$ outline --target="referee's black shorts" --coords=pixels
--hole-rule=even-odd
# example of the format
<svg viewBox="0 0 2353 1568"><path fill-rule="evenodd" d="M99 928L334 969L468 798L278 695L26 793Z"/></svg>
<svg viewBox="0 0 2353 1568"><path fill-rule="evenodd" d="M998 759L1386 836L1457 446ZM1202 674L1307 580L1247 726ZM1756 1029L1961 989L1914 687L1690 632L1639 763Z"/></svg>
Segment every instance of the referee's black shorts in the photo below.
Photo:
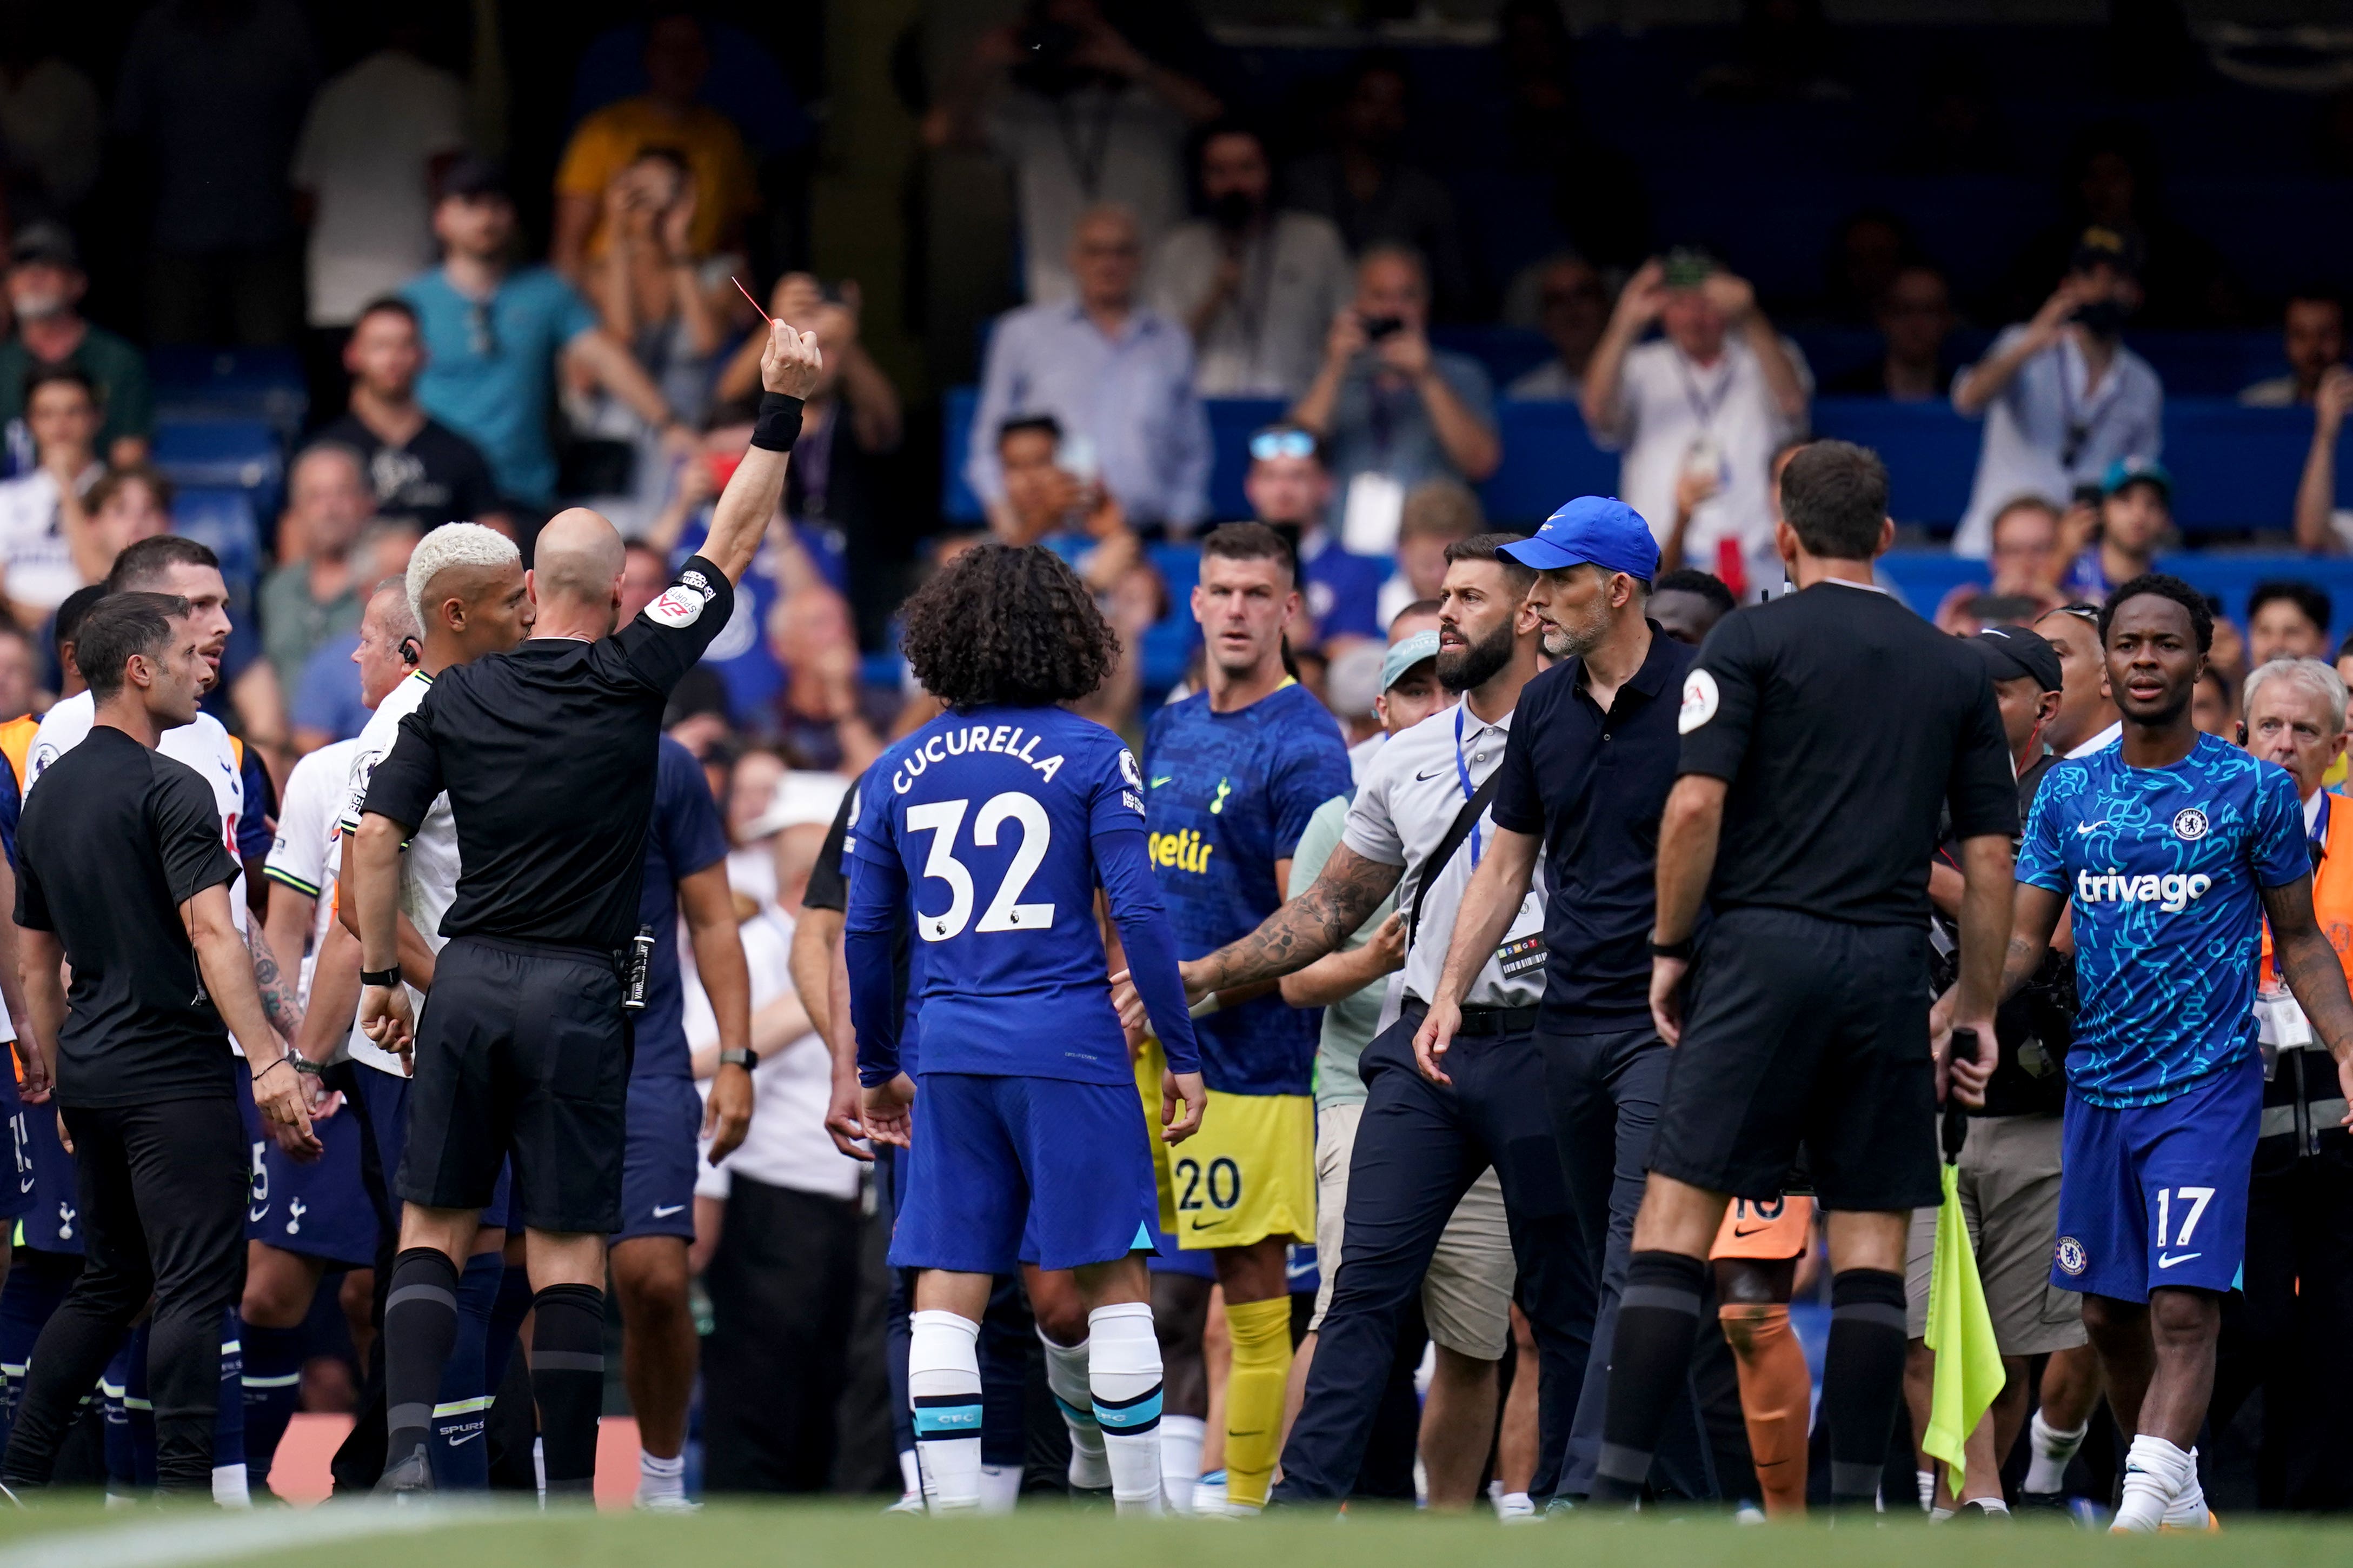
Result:
<svg viewBox="0 0 2353 1568"><path fill-rule="evenodd" d="M396 1184L402 1199L432 1207L480 1210L491 1202L502 1165L512 1152L522 1223L543 1231L608 1234L619 1227L627 1100L632 1045L615 960L598 952L471 936L454 939L441 951L417 1034L406 1144Z"/></svg>
<svg viewBox="0 0 2353 1568"><path fill-rule="evenodd" d="M1726 911L1708 930L1689 977L1683 1038L1672 1056L1650 1165L1653 1171L1707 1190L1765 1201L1779 1195L1801 1142L1807 1146L1815 1194L1827 1209L1891 1212L1939 1203L1933 1067L1928 1040L1928 941L1925 927L1860 925L1755 906Z"/></svg>

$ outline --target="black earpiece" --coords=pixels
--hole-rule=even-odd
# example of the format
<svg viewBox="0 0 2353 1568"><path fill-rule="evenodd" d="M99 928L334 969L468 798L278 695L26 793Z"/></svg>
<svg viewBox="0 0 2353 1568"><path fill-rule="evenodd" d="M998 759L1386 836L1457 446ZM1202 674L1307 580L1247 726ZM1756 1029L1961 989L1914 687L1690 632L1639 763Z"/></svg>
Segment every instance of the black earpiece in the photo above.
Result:
<svg viewBox="0 0 2353 1568"><path fill-rule="evenodd" d="M414 668L421 663L421 650L417 638L412 636L404 637L399 644L399 653L404 664Z"/></svg>

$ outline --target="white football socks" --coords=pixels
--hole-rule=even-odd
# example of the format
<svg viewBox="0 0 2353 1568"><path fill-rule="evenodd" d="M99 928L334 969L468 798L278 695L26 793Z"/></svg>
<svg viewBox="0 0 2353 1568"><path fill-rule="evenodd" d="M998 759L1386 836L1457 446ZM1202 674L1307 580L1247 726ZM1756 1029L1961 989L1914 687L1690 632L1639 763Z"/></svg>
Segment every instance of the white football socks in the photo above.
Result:
<svg viewBox="0 0 2353 1568"><path fill-rule="evenodd" d="M1163 1511L1159 1430L1163 1398L1162 1361L1151 1306L1144 1301L1101 1306L1090 1313L1089 1383L1095 1422L1101 1431L1116 1510L1121 1514L1157 1514Z"/></svg>
<svg viewBox="0 0 2353 1568"><path fill-rule="evenodd" d="M1068 1478L1072 1489L1099 1491L1112 1487L1112 1475L1105 1455L1103 1432L1094 1417L1089 1372L1090 1342L1083 1340L1074 1347L1057 1344L1040 1331L1039 1336L1045 1350L1047 1381L1068 1429L1072 1446Z"/></svg>
<svg viewBox="0 0 2353 1568"><path fill-rule="evenodd" d="M2088 1418L2071 1432L2051 1426L2038 1407L2031 1420L2031 1459L2021 1490L2033 1493L2056 1493L2063 1490L2065 1472L2087 1435L2090 1424Z"/></svg>
<svg viewBox="0 0 2353 1568"><path fill-rule="evenodd" d="M925 1500L934 1511L976 1510L980 1499L982 1389L976 1350L979 1323L950 1311L926 1310L912 1313L908 1378L918 1454Z"/></svg>
<svg viewBox="0 0 2353 1568"><path fill-rule="evenodd" d="M2155 1532L2186 1482L2195 1484L2195 1468L2189 1453L2163 1439L2144 1434L2134 1438L2127 1455L2121 1502L2111 1528L2116 1532Z"/></svg>
<svg viewBox="0 0 2353 1568"><path fill-rule="evenodd" d="M2188 1452L2189 1460L2182 1484L2166 1509L2162 1522L2169 1529L2202 1531L2209 1527L2211 1515L2204 1498L2196 1463L2200 1451L2194 1445Z"/></svg>
<svg viewBox="0 0 2353 1568"><path fill-rule="evenodd" d="M684 1473L684 1454L666 1458L655 1455L640 1447L640 1472L636 1499L638 1505L648 1506L685 1501Z"/></svg>
<svg viewBox="0 0 2353 1568"><path fill-rule="evenodd" d="M1206 1436L1206 1420L1201 1416L1164 1414L1159 1430L1163 1489L1169 1509L1185 1514L1193 1510L1195 1491L1200 1470L1200 1458Z"/></svg>

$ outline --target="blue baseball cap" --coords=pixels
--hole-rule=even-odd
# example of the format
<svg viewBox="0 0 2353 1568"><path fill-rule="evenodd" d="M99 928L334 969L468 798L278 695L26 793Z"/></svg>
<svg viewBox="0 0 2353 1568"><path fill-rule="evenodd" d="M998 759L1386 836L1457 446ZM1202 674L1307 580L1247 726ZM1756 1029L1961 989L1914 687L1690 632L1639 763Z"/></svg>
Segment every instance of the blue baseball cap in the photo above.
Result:
<svg viewBox="0 0 2353 1568"><path fill-rule="evenodd" d="M1502 547L1500 553L1538 571L1556 570L1589 563L1648 581L1656 577L1660 555L1658 545L1645 519L1620 500L1599 496L1582 496L1571 500L1554 513L1533 537Z"/></svg>
<svg viewBox="0 0 2353 1568"><path fill-rule="evenodd" d="M2129 457L2114 459L2104 473L2101 487L2104 496L2114 496L2131 484L2144 482L2156 486L2169 502L2173 489L2173 481L2168 470L2158 459L2139 457Z"/></svg>
<svg viewBox="0 0 2353 1568"><path fill-rule="evenodd" d="M1384 693L1394 687L1419 664L1435 658L1439 652L1439 635L1434 629L1413 634L1388 647L1384 657L1381 673L1381 689Z"/></svg>

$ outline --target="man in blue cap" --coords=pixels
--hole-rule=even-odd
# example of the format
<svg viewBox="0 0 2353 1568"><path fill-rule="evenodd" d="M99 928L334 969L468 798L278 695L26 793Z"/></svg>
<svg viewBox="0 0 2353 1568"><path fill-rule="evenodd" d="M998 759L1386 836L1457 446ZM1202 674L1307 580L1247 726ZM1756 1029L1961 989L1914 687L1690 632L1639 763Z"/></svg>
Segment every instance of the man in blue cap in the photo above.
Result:
<svg viewBox="0 0 2353 1568"><path fill-rule="evenodd" d="M1588 1266L1599 1281L1590 1356L1573 1422L1559 1493L1585 1496L1599 1459L1611 1339L1669 1055L1650 1016L1651 931L1655 911L1655 849L1662 814L1677 773L1679 693L1698 650L1670 637L1645 614L1660 555L1647 521L1620 500L1586 495L1563 505L1535 536L1504 551L1538 574L1526 603L1541 622L1544 652L1556 662L1523 690L1494 803L1495 832L1464 896L1440 978L1414 1045L1426 1071L1441 1071L1460 1029L1461 1001L1533 885L1541 847L1547 895L1545 989L1535 1029L1550 1115ZM1708 1493L1702 1431L1683 1389L1658 1457L1657 1485L1688 1497Z"/></svg>

